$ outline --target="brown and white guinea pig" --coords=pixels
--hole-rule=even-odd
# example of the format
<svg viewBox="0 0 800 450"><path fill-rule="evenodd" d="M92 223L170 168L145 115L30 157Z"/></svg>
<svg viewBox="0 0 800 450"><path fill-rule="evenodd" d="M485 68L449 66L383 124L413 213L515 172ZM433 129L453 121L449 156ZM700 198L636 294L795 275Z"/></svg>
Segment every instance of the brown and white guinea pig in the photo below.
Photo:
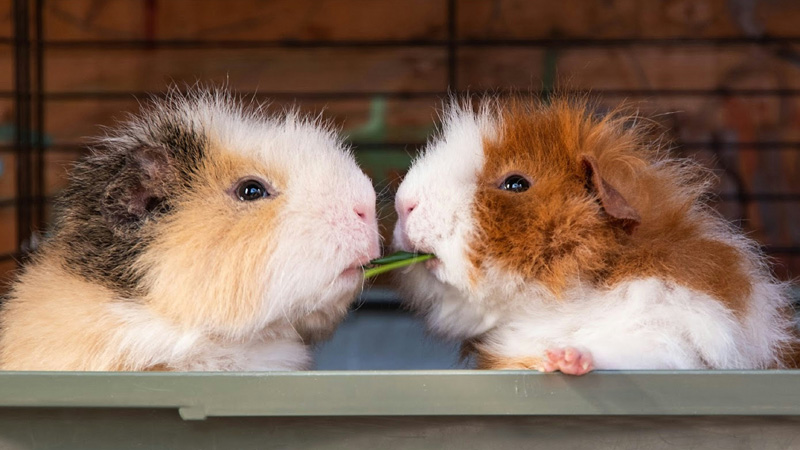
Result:
<svg viewBox="0 0 800 450"><path fill-rule="evenodd" d="M0 317L0 369L11 370L293 370L307 368L311 362L308 345L331 334L362 286L362 265L379 254L374 188L331 127L293 112L270 116L257 105L246 105L227 90L195 88L185 95L174 90L99 140L91 155L74 167L69 184L57 202L56 220L50 235L24 269L5 302Z"/></svg>
<svg viewBox="0 0 800 450"><path fill-rule="evenodd" d="M415 161L398 190L396 202L399 218L394 234L394 245L402 250L434 253L438 257L399 276L401 288L413 308L423 314L434 333L463 341L465 350L473 352L479 369L524 368L579 374L595 369L644 369L761 368L784 367L796 342L787 287L773 277L758 247L702 202L712 178L688 161L669 158L661 147L647 139L647 128L621 112L596 116L585 101L558 99L547 105L519 98L507 100L484 100L477 111L456 102L445 111L441 133Z"/></svg>

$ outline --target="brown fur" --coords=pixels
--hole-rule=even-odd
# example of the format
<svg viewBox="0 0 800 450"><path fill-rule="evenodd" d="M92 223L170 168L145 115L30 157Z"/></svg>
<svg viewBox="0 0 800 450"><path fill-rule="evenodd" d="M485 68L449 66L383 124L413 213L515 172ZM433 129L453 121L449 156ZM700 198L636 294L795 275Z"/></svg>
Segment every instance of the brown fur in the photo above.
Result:
<svg viewBox="0 0 800 450"><path fill-rule="evenodd" d="M471 339L466 340L461 343L459 354L462 363L472 356L475 356L475 368L481 370L513 370L517 369L522 370L541 370L543 367L542 358L534 357L508 357L501 355L495 354L485 349L481 337L476 337Z"/></svg>
<svg viewBox="0 0 800 450"><path fill-rule="evenodd" d="M480 370L542 370L543 366L542 359L534 357L523 357L509 358L498 355L494 355L484 352L478 352L476 355L476 368Z"/></svg>
<svg viewBox="0 0 800 450"><path fill-rule="evenodd" d="M741 313L751 289L746 258L739 249L727 243L706 237L707 231L727 226L715 214L701 204L701 195L706 192L709 176L694 167L661 159L658 146L647 141L647 126L629 127L632 117L618 112L600 118L592 115L586 102L561 100L546 105L515 99L500 111L502 127L499 140L485 142L485 166L479 177L475 211L482 235L472 250L472 262L477 268L490 261L502 270L521 275L526 280L540 282L557 294L576 279L605 287L637 277L661 276L706 293L722 301L735 312ZM592 175L598 176L618 193L635 212L641 222L633 231L622 226L606 211ZM532 180L531 189L521 193L502 191L496 187L511 172L524 174ZM594 161L595 174L587 172L584 162L586 155Z"/></svg>

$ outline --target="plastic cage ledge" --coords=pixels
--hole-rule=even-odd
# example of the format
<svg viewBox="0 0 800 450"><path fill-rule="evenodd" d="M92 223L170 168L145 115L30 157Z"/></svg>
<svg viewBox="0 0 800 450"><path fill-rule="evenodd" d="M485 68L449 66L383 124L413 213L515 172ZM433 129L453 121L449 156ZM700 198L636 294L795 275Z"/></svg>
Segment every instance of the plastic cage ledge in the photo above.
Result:
<svg viewBox="0 0 800 450"><path fill-rule="evenodd" d="M521 371L374 371L223 373L115 373L93 372L0 372L0 408L19 407L44 408L174 408L187 420L202 420L208 417L279 416L468 416L527 415L764 415L800 416L800 371L768 371L596 372L580 377Z"/></svg>

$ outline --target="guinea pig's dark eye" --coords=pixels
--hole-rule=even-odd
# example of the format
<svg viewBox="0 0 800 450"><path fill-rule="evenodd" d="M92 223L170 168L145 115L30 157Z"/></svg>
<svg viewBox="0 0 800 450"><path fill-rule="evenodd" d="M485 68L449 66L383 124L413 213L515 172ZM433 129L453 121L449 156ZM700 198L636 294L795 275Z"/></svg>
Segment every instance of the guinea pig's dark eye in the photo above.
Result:
<svg viewBox="0 0 800 450"><path fill-rule="evenodd" d="M519 193L529 190L531 185L529 181L524 177L520 175L509 175L501 184L499 189Z"/></svg>
<svg viewBox="0 0 800 450"><path fill-rule="evenodd" d="M261 181L249 179L239 182L235 191L237 198L242 201L250 201L262 199L270 196L270 193Z"/></svg>

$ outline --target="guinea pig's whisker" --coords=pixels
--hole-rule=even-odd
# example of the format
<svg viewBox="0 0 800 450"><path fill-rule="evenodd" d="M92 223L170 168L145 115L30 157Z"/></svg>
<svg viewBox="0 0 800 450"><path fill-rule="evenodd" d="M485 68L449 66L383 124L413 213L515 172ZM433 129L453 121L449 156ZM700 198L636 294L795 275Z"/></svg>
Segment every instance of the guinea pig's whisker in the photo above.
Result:
<svg viewBox="0 0 800 450"><path fill-rule="evenodd" d="M377 197L380 198L388 193L391 189L391 185L392 184L388 183L377 193Z"/></svg>
<svg viewBox="0 0 800 450"><path fill-rule="evenodd" d="M377 216L379 221L385 220L386 219L392 216L393 212L393 209L391 208L387 205L388 206L381 207L378 211Z"/></svg>

